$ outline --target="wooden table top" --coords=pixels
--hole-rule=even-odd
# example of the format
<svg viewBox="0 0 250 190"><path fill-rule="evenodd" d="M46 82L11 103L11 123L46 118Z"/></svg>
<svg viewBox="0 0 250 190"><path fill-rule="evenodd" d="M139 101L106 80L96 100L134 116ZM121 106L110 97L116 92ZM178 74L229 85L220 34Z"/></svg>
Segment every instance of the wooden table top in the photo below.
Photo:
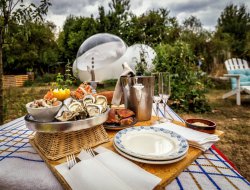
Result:
<svg viewBox="0 0 250 190"><path fill-rule="evenodd" d="M141 163L134 161L130 160L142 168L151 173L157 176L162 179L160 183L154 188L157 189L163 189L173 180L186 168L197 158L202 154L202 151L196 148L190 147L189 148L188 153L186 157L180 161L170 164L156 165ZM65 189L71 189L67 183L57 171L55 168L56 165L66 162L66 159L64 158L54 161L49 160L43 155L35 144L33 139L30 139L30 142L37 151L42 158L54 174ZM107 148L117 153L113 146L113 139L114 135L119 131L115 131L107 130L110 140L109 142L102 144L102 146ZM156 117L152 117L150 121L143 122L139 122L135 125L137 126L148 126L152 124L156 119ZM215 132L218 136L222 136L224 133L221 131L216 130ZM173 121L173 123L183 126L186 125L182 123L177 121Z"/></svg>

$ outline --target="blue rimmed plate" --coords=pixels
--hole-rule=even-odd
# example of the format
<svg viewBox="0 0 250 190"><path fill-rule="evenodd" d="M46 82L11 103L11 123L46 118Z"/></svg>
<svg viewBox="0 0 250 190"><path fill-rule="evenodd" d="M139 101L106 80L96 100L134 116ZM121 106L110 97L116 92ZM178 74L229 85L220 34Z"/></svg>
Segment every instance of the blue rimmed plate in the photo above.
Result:
<svg viewBox="0 0 250 190"><path fill-rule="evenodd" d="M113 145L117 152L123 156L131 160L132 160L143 163L152 164L158 164L156 165L165 164L169 164L177 162L185 158L187 154L187 153L180 157L174 159L164 160L149 160L136 157L129 155L123 152L119 149L117 148L115 144Z"/></svg>
<svg viewBox="0 0 250 190"><path fill-rule="evenodd" d="M188 141L178 134L174 132L162 128L150 127L141 127L133 127L122 130L117 133L114 138L114 143L118 149L129 155L139 158L153 160L169 160L178 158L186 154L188 150Z"/></svg>

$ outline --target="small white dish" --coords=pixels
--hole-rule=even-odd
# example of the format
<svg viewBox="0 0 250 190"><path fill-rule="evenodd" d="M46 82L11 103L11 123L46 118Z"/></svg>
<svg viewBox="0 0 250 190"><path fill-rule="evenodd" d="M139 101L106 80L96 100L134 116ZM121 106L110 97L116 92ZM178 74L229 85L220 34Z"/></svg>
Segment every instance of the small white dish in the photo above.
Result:
<svg viewBox="0 0 250 190"><path fill-rule="evenodd" d="M61 107L62 106L62 102L61 101L57 101L59 102L59 105L50 107L45 107L33 108L29 106L34 102L30 102L26 104L26 108L28 113L37 121L42 122L48 122L53 121L57 113Z"/></svg>
<svg viewBox="0 0 250 190"><path fill-rule="evenodd" d="M169 164L177 162L185 158L187 154L187 153L182 156L175 159L169 160L147 160L135 157L134 157L123 152L117 147L116 147L115 143L114 145L113 143L114 147L118 153L127 158L131 160L136 161L141 163L152 164L159 164L157 165L164 164Z"/></svg>
<svg viewBox="0 0 250 190"><path fill-rule="evenodd" d="M114 139L114 143L118 149L125 153L138 158L154 160L168 160L177 158L185 155L188 150L188 141L178 134L168 130L162 128L150 127L132 127L120 131L115 135Z"/></svg>

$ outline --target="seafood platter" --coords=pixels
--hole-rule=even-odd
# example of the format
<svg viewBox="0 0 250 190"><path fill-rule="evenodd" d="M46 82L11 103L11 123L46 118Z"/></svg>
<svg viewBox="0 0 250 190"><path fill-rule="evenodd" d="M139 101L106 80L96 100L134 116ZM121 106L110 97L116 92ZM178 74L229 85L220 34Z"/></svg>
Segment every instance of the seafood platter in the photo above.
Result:
<svg viewBox="0 0 250 190"><path fill-rule="evenodd" d="M26 126L31 130L39 132L45 132L49 133L62 132L76 131L91 128L103 124L108 118L109 108L107 100L105 96L92 93L92 87L86 83L82 83L75 91L64 90L60 90L48 91L42 99L27 103L26 106L28 113L25 117Z"/></svg>
<svg viewBox="0 0 250 190"><path fill-rule="evenodd" d="M103 124L105 129L114 130L120 130L129 127L133 125L137 122L135 115L135 114L132 110L126 109L119 109L111 108L108 115L108 118L104 124Z"/></svg>

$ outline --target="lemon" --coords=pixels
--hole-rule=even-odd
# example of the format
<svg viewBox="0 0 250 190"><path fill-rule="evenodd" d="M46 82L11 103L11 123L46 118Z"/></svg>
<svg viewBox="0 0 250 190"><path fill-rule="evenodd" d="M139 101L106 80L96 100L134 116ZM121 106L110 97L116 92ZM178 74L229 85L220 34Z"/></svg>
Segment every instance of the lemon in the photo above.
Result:
<svg viewBox="0 0 250 190"><path fill-rule="evenodd" d="M70 96L70 89L54 89L53 92L53 96L57 98L58 100L62 101L66 99Z"/></svg>

